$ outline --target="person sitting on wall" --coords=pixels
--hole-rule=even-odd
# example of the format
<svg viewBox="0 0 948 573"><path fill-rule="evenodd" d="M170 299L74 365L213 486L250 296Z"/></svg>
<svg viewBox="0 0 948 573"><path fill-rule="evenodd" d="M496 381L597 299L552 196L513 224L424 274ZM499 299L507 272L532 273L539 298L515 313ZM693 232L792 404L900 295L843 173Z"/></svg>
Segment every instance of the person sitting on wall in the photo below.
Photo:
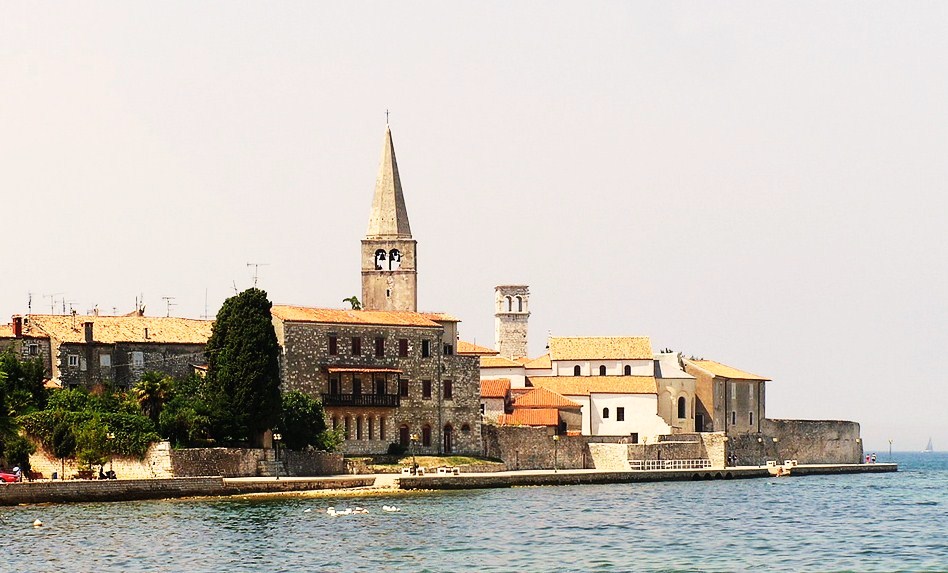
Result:
<svg viewBox="0 0 948 573"><path fill-rule="evenodd" d="M107 479L107 477L104 471L104 466L100 466L99 474L98 475L98 479L101 480Z"/></svg>

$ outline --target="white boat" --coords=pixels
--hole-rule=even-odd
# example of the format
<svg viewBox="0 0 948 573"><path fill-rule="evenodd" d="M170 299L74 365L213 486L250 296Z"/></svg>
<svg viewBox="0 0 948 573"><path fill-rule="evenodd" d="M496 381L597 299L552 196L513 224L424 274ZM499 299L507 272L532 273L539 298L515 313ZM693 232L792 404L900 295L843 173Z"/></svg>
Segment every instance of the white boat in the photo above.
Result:
<svg viewBox="0 0 948 573"><path fill-rule="evenodd" d="M922 453L932 453L934 452L932 439L930 437L928 443L924 450L922 450Z"/></svg>

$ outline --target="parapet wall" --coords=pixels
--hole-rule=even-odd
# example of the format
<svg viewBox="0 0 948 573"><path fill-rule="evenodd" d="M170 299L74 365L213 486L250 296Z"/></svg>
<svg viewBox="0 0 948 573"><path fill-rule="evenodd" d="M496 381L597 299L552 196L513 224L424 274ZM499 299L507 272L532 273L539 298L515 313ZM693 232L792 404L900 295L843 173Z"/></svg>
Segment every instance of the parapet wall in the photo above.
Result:
<svg viewBox="0 0 948 573"><path fill-rule="evenodd" d="M552 469L554 465L554 454L556 458L556 467L563 469L572 469L593 468L593 463L587 444L589 439L584 436L560 436L555 443L551 432L545 428L497 426L485 424L482 428L485 457L496 458L503 460L508 470L543 469Z"/></svg>
<svg viewBox="0 0 948 573"><path fill-rule="evenodd" d="M316 476L339 475L347 473L346 463L342 454L316 451L307 451L299 452L287 450L281 453L281 457L284 461L289 475L294 476Z"/></svg>
<svg viewBox="0 0 948 573"><path fill-rule="evenodd" d="M860 437L860 426L857 422L825 420L786 420L764 419L761 425L761 433L729 436L727 446L728 454L736 457L736 465L763 465L769 460L783 461L789 459L797 460L801 464L860 464L863 457L863 449Z"/></svg>
<svg viewBox="0 0 948 573"><path fill-rule="evenodd" d="M139 458L134 456L114 456L110 462L105 465L107 470L110 466L116 474L124 479L145 479L168 478L173 477L172 466L170 454L171 450L169 442L158 442L151 445L143 457ZM49 479L55 472L60 479L71 479L79 476L82 470L89 471L84 467L79 465L75 459L67 459L64 464L38 444L36 452L30 456L30 463L31 469L37 477Z"/></svg>
<svg viewBox="0 0 948 573"><path fill-rule="evenodd" d="M239 448L189 448L187 449L171 450L171 459L174 475L178 477L207 476L239 477L256 476L258 462L264 459L264 449Z"/></svg>

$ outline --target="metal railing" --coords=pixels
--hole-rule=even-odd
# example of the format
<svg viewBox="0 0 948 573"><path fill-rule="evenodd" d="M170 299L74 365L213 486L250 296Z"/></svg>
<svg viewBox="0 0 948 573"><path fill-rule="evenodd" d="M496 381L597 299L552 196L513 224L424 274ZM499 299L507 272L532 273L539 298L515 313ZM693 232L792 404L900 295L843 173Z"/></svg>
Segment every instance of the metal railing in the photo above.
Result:
<svg viewBox="0 0 948 573"><path fill-rule="evenodd" d="M700 469L713 467L709 459L686 459L684 460L628 460L629 465L631 470L677 470Z"/></svg>
<svg viewBox="0 0 948 573"><path fill-rule="evenodd" d="M324 406L340 406L363 407L398 407L400 403L399 394L322 394L322 401Z"/></svg>

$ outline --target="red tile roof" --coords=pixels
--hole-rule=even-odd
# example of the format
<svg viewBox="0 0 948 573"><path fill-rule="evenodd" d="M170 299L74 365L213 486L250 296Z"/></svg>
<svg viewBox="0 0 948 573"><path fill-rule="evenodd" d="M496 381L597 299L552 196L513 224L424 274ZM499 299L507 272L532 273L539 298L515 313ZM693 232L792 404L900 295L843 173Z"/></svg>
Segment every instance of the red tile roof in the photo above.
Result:
<svg viewBox="0 0 948 573"><path fill-rule="evenodd" d="M54 339L69 343L85 343L85 323L93 323L93 340L99 343L112 344L118 342L151 343L206 344L211 334L213 321L170 317L117 316L49 315L29 315L24 318L24 333L33 336L45 334Z"/></svg>
<svg viewBox="0 0 948 573"><path fill-rule="evenodd" d="M566 398L561 395L544 388L534 388L529 392L518 397L512 404L515 409L522 408L543 408L566 409L580 409L581 405Z"/></svg>
<svg viewBox="0 0 948 573"><path fill-rule="evenodd" d="M511 384L510 380L505 378L490 380L481 380L481 398L506 398L508 391L510 390Z"/></svg>
<svg viewBox="0 0 948 573"><path fill-rule="evenodd" d="M686 361L710 373L714 376L730 379L745 380L772 381L765 377L739 370L712 360L688 360Z"/></svg>
<svg viewBox="0 0 948 573"><path fill-rule="evenodd" d="M498 351L471 343L459 340L457 344L456 353L466 355L497 355Z"/></svg>
<svg viewBox="0 0 948 573"><path fill-rule="evenodd" d="M499 416L498 421L498 425L517 426L536 426L557 427L559 424L559 410L555 409L524 408L514 410L513 414L506 414Z"/></svg>
<svg viewBox="0 0 948 573"><path fill-rule="evenodd" d="M271 310L271 314L278 319L288 322L324 323L335 324L350 324L396 326L441 327L441 325L431 319L432 315L406 311L374 311L314 308L282 305L274 305Z"/></svg>
<svg viewBox="0 0 948 573"><path fill-rule="evenodd" d="M480 361L480 368L520 368L524 365L520 363L501 356L481 356Z"/></svg>
<svg viewBox="0 0 948 573"><path fill-rule="evenodd" d="M657 386L653 376L532 376L527 378L534 387L542 387L564 396L571 396L588 395L592 393L631 394L657 394Z"/></svg>

